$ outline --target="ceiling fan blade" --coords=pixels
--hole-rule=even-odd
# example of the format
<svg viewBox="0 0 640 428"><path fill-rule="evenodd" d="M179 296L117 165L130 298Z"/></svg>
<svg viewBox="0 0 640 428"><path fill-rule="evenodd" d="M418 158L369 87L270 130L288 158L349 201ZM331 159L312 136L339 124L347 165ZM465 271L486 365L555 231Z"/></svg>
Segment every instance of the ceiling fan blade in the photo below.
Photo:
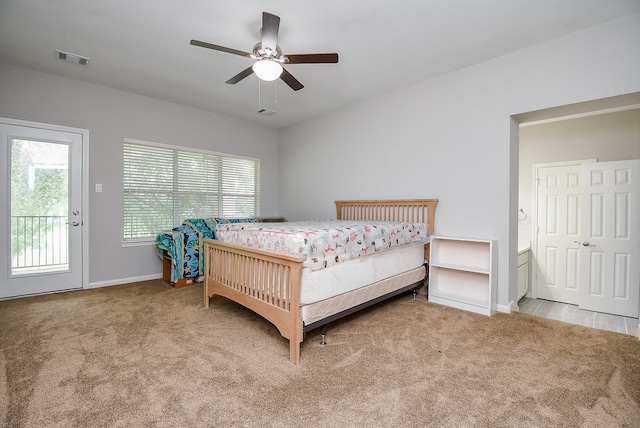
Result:
<svg viewBox="0 0 640 428"><path fill-rule="evenodd" d="M189 44L196 46L215 50L233 54L241 56L250 57L250 53L245 52L238 50L217 45L197 40L191 40Z"/></svg>
<svg viewBox="0 0 640 428"><path fill-rule="evenodd" d="M251 66L246 69L231 78L224 83L231 84L235 84L252 74L253 72L252 66Z"/></svg>
<svg viewBox="0 0 640 428"><path fill-rule="evenodd" d="M263 12L262 21L262 49L270 48L274 54L277 50L278 33L279 31L280 17L274 15L267 12Z"/></svg>
<svg viewBox="0 0 640 428"><path fill-rule="evenodd" d="M295 91L297 91L305 87L303 85L285 69L283 69L281 76L280 74L280 78Z"/></svg>
<svg viewBox="0 0 640 428"><path fill-rule="evenodd" d="M338 63L338 53L317 53L315 54L301 54L285 55L289 59L288 63L291 64L316 63Z"/></svg>

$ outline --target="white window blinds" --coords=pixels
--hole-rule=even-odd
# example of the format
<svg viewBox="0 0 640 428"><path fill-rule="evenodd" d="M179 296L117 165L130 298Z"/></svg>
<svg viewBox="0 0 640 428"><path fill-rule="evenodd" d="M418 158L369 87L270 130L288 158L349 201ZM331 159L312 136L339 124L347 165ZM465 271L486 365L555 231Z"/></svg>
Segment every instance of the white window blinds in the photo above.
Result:
<svg viewBox="0 0 640 428"><path fill-rule="evenodd" d="M142 241L153 240L159 232L170 229L180 224L184 219L191 218L220 216L227 217L259 216L259 191L260 163L258 159L240 157L210 152L199 152L184 149L125 140L124 145L124 241Z"/></svg>

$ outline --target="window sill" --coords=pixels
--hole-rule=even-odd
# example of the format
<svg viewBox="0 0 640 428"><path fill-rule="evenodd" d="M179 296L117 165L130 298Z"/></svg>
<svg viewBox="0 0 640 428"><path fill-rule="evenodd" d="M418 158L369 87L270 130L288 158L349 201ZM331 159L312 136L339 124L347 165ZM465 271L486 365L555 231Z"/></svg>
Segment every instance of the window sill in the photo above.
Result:
<svg viewBox="0 0 640 428"><path fill-rule="evenodd" d="M121 241L121 246L124 248L130 247L151 246L155 246L155 240L129 240L125 241Z"/></svg>

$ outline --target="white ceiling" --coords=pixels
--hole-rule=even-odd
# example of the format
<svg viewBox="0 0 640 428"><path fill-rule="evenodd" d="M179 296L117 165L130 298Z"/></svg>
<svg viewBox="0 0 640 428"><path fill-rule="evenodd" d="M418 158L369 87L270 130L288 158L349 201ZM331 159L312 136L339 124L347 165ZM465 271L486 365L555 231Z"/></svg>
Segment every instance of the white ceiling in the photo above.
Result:
<svg viewBox="0 0 640 428"><path fill-rule="evenodd" d="M94 83L199 108L279 128L303 121L339 107L579 30L640 12L640 0L327 0L319 2L296 0L259 1L255 0L0 0L0 61L6 63ZM339 64L299 64L284 66L306 87L296 93L281 81L274 83L261 82L253 75L235 85L227 85L225 81L250 65L252 60L231 54L190 46L190 39L196 39L248 52L259 41L262 10L281 16L279 42L284 54L338 52ZM56 48L90 58L89 67L69 64L56 59ZM260 106L278 112L267 117L256 113Z"/></svg>

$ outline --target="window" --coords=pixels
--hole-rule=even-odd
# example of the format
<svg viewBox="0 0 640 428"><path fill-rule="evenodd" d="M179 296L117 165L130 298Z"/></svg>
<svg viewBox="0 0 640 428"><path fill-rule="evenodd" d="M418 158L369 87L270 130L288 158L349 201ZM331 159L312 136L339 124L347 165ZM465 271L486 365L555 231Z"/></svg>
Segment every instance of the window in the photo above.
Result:
<svg viewBox="0 0 640 428"><path fill-rule="evenodd" d="M259 191L260 163L258 159L211 152L198 151L157 144L128 140L124 140L124 243L146 242L155 240L157 233L173 228L187 218L221 216L228 217L259 216Z"/></svg>

